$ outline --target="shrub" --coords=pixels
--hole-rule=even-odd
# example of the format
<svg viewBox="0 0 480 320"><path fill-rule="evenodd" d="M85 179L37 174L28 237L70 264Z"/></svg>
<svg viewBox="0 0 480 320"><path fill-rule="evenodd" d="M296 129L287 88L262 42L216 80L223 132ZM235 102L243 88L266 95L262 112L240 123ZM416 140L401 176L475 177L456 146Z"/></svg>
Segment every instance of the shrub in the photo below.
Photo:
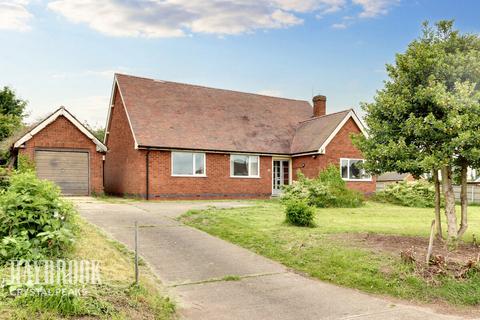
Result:
<svg viewBox="0 0 480 320"><path fill-rule="evenodd" d="M19 172L35 171L35 164L33 160L29 157L25 155L19 154L17 160L17 168Z"/></svg>
<svg viewBox="0 0 480 320"><path fill-rule="evenodd" d="M426 181L416 181L412 182L403 182L387 185L384 190L377 192L373 199L380 202L389 203L402 206L411 207L419 207L423 208L430 207L434 207L435 192L434 187L432 184Z"/></svg>
<svg viewBox="0 0 480 320"><path fill-rule="evenodd" d="M322 171L316 179L311 179L307 178L300 172L298 172L298 179L292 185L284 187L284 192L282 196L282 201L288 202L289 200L296 199L302 199L309 205L319 207L358 207L363 205L364 199L363 195L357 191L348 189L345 182L340 176L338 166L330 165L326 170Z"/></svg>
<svg viewBox="0 0 480 320"><path fill-rule="evenodd" d="M0 264L12 259L28 259L32 260L58 256L65 250L69 249L74 239L72 219L74 215L73 206L68 202L60 198L60 191L58 187L48 181L38 179L32 171L14 173L10 179L10 185L0 193L0 245Z"/></svg>
<svg viewBox="0 0 480 320"><path fill-rule="evenodd" d="M314 217L315 210L312 206L308 205L306 201L299 199L293 199L286 202L285 204L286 222L298 226L307 226L309 227L314 225L313 221Z"/></svg>
<svg viewBox="0 0 480 320"><path fill-rule="evenodd" d="M1 167L0 168L0 190L6 189L7 188L9 184L10 172L8 169Z"/></svg>

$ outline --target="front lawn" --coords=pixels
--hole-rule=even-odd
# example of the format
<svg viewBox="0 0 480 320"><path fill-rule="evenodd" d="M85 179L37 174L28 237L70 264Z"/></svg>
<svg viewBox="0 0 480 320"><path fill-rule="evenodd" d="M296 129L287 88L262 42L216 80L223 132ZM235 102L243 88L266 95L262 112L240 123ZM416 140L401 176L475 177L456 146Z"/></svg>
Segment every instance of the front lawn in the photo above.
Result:
<svg viewBox="0 0 480 320"><path fill-rule="evenodd" d="M400 251L415 245L420 249L425 249L433 215L433 209L408 208L370 202L361 208L343 209L317 209L315 221L317 227L313 228L294 227L284 223L285 217L281 204L277 201L262 201L251 207L228 209L211 209L203 211L191 211L180 219L185 223L280 262L287 266L319 279L373 293L385 294L405 299L426 302L438 302L460 306L480 306L480 273L469 274L465 279L458 280L447 276L436 276L428 280L416 273L412 265L404 264L400 258ZM470 207L470 230L465 239L472 240L472 233L480 232L480 207ZM477 251L471 252L463 247L463 254L472 254L472 258L476 257ZM439 245L435 250L445 253Z"/></svg>

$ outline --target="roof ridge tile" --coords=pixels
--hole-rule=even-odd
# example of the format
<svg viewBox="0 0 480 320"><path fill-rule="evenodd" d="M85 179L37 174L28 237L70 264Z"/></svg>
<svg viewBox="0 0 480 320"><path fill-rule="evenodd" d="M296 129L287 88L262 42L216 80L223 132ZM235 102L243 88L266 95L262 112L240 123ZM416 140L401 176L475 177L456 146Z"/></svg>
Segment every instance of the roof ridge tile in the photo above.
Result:
<svg viewBox="0 0 480 320"><path fill-rule="evenodd" d="M119 73L114 74L117 75L135 78L156 82L170 84L201 88L206 89L223 91L243 94L278 99L293 101L304 102L310 104L307 100L289 98L263 94L236 90L222 88L210 87L202 85L188 83L158 79L143 77L125 74Z"/></svg>

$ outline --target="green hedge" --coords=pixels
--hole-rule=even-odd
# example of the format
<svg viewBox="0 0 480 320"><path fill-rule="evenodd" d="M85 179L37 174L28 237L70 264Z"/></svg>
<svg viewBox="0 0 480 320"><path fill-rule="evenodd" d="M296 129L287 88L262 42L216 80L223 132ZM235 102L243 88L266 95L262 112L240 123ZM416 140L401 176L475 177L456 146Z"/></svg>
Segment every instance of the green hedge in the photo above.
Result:
<svg viewBox="0 0 480 320"><path fill-rule="evenodd" d="M387 185L384 190L377 192L373 198L376 201L409 207L419 207L423 208L430 207L434 207L435 191L433 184L429 183L430 182L419 180L421 181L407 182L400 182Z"/></svg>

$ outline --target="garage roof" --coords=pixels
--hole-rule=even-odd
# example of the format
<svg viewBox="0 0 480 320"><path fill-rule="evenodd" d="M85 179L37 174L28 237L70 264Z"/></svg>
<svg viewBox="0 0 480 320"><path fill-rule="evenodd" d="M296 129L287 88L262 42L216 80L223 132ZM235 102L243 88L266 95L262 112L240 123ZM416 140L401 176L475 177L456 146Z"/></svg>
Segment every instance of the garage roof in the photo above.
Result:
<svg viewBox="0 0 480 320"><path fill-rule="evenodd" d="M80 122L64 107L62 106L50 115L45 119L34 126L25 134L17 140L14 144L14 148L21 148L23 144L29 140L35 135L42 130L51 123L55 121L58 117L63 116L70 121L73 125L93 142L96 146L98 151L103 152L107 152L107 147L101 142Z"/></svg>

